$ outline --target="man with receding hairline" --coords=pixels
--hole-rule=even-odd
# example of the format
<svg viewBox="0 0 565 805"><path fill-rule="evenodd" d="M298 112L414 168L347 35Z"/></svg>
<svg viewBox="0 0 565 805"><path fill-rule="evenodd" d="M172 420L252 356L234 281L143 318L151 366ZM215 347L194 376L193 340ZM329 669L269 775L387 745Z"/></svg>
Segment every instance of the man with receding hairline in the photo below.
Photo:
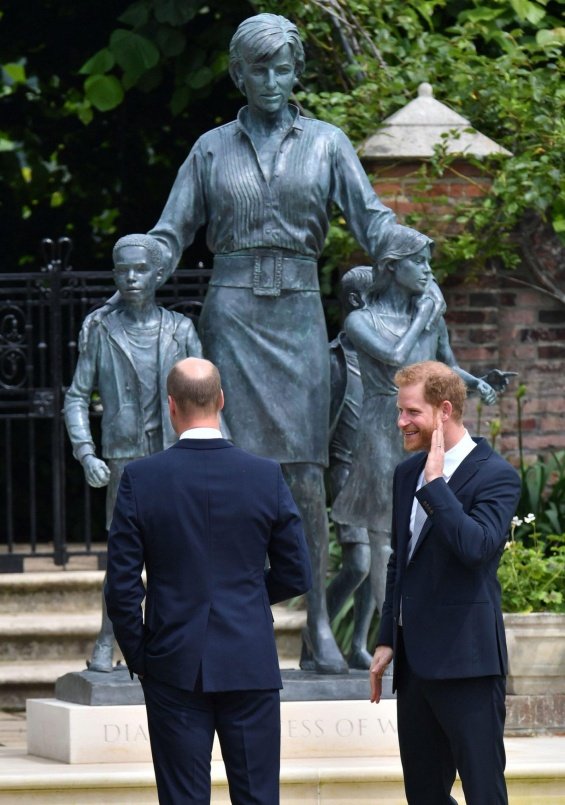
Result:
<svg viewBox="0 0 565 805"><path fill-rule="evenodd" d="M504 733L507 654L497 569L520 494L520 481L517 472L482 439L473 439L464 426L463 415L466 390L463 380L447 365L432 360L408 366L396 373L398 421L406 450L416 453L397 466L393 482L392 553L388 564L385 596L376 648L370 670L371 702L380 701L383 672L394 656L393 688L397 691L398 732L406 795L409 805L447 805L455 802L450 793L458 770L467 805L506 805Z"/></svg>
<svg viewBox="0 0 565 805"><path fill-rule="evenodd" d="M214 736L217 732L228 779L231 801L240 805L279 805L280 730L280 675L270 605L308 591L311 581L311 568L299 514L277 463L234 447L220 432L220 414L224 401L218 369L205 359L188 358L175 364L167 379L170 420L180 440L169 449L126 465L120 484L109 537L106 599L115 634L131 674L138 674L144 690L152 754L160 803L210 803L210 762ZM145 564L147 579L146 588L141 575ZM145 597L145 615L140 607Z"/></svg>

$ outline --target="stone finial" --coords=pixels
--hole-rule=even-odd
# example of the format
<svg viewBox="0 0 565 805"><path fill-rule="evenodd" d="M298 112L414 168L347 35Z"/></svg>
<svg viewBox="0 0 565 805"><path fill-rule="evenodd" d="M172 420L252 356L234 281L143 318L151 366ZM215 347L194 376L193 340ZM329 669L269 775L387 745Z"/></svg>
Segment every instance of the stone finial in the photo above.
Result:
<svg viewBox="0 0 565 805"><path fill-rule="evenodd" d="M463 156L487 157L493 154L504 154L510 156L510 152L473 128L471 122L434 98L432 85L426 82L419 85L417 97L385 120L377 132L366 139L359 149L362 158L385 159L423 159L433 157L435 145L445 144L449 153Z"/></svg>

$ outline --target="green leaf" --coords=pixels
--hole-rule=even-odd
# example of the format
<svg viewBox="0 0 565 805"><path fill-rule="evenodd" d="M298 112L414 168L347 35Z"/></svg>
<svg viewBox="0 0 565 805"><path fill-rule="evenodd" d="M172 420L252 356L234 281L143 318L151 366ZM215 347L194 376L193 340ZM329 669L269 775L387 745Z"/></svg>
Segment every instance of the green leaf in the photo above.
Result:
<svg viewBox="0 0 565 805"><path fill-rule="evenodd" d="M539 30L536 34L536 43L542 47L555 46L559 46L565 43L565 27L560 27L549 30L545 29Z"/></svg>
<svg viewBox="0 0 565 805"><path fill-rule="evenodd" d="M474 23L491 21L496 19L504 13L504 9L500 8L491 8L483 6L480 6L474 9L460 13L458 16L458 22L464 22L468 21Z"/></svg>
<svg viewBox="0 0 565 805"><path fill-rule="evenodd" d="M116 62L113 54L107 47L99 51L80 68L79 73L89 75L102 74L107 72L113 68Z"/></svg>
<svg viewBox="0 0 565 805"><path fill-rule="evenodd" d="M88 77L84 84L85 94L88 100L94 107L100 111L108 111L115 108L123 101L124 95L123 87L117 78L113 76L97 75Z"/></svg>
<svg viewBox="0 0 565 805"><path fill-rule="evenodd" d="M160 26L157 32L157 43L164 56L171 58L180 55L184 50L186 46L186 36L180 31L174 28L167 26Z"/></svg>
<svg viewBox="0 0 565 805"><path fill-rule="evenodd" d="M188 85L193 89L200 89L213 81L214 77L213 71L207 67L203 67L188 76L187 81Z"/></svg>
<svg viewBox="0 0 565 805"><path fill-rule="evenodd" d="M530 0L509 0L512 7L521 21L528 21L534 25L538 24L546 15L545 9L536 3L530 2Z"/></svg>
<svg viewBox="0 0 565 805"><path fill-rule="evenodd" d="M4 64L2 68L4 75L4 80L8 77L10 83L25 83L26 77L25 66L23 62L18 63L12 63Z"/></svg>
<svg viewBox="0 0 565 805"><path fill-rule="evenodd" d="M130 26L133 28L138 28L146 24L149 20L150 4L147 0L139 0L139 2L135 2L128 7L123 14L118 17L118 21Z"/></svg>
<svg viewBox="0 0 565 805"><path fill-rule="evenodd" d="M116 61L128 76L129 81L135 82L143 73L155 66L159 60L159 52L157 48L150 40L134 32L118 29L113 32L110 38L110 48L115 57Z"/></svg>
<svg viewBox="0 0 565 805"><path fill-rule="evenodd" d="M188 105L192 94L190 90L187 86L183 86L176 89L173 94L170 104L171 111L174 116L178 116Z"/></svg>
<svg viewBox="0 0 565 805"><path fill-rule="evenodd" d="M194 18L199 10L199 6L198 2L190 2L190 0L160 0L155 9L155 15L158 21L170 24L174 26L180 26L185 24Z"/></svg>

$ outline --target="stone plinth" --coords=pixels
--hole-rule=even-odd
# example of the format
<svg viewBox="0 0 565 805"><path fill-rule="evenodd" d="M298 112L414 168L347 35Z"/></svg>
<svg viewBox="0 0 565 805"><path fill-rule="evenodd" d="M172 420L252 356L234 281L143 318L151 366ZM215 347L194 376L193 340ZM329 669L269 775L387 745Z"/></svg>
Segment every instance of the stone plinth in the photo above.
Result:
<svg viewBox="0 0 565 805"><path fill-rule="evenodd" d="M105 673L86 670L68 673L56 680L55 688L55 696L57 700L91 706L128 705L144 705L144 699L143 690L137 677L131 678L126 665L117 665L111 673Z"/></svg>
<svg viewBox="0 0 565 805"><path fill-rule="evenodd" d="M52 699L37 699L27 701L27 724L28 754L51 759L70 764L94 763L151 762L145 705L88 706ZM328 758L398 756L396 701L392 699L383 700L378 706L365 700L316 701L304 702L281 702L281 755L283 759L304 758ZM219 760L221 755L217 741L214 742L213 759Z"/></svg>

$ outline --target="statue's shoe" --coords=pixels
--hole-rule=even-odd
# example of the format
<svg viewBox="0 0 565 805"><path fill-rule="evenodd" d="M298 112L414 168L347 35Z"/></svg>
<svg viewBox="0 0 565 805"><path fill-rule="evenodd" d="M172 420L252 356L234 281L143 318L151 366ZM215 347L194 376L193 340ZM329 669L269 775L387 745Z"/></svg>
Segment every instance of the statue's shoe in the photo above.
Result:
<svg viewBox="0 0 565 805"><path fill-rule="evenodd" d="M90 661L87 661L87 666L88 670L106 673L112 672L113 668L113 644L109 644L96 641Z"/></svg>
<svg viewBox="0 0 565 805"><path fill-rule="evenodd" d="M348 665L350 669L359 670L368 670L371 664L372 658L369 652L365 649L353 649L348 658Z"/></svg>
<svg viewBox="0 0 565 805"><path fill-rule="evenodd" d="M310 629L306 628L302 630L303 647L300 664L301 669L320 674L348 674L349 666L339 650L331 631L326 635L319 633L314 641Z"/></svg>

